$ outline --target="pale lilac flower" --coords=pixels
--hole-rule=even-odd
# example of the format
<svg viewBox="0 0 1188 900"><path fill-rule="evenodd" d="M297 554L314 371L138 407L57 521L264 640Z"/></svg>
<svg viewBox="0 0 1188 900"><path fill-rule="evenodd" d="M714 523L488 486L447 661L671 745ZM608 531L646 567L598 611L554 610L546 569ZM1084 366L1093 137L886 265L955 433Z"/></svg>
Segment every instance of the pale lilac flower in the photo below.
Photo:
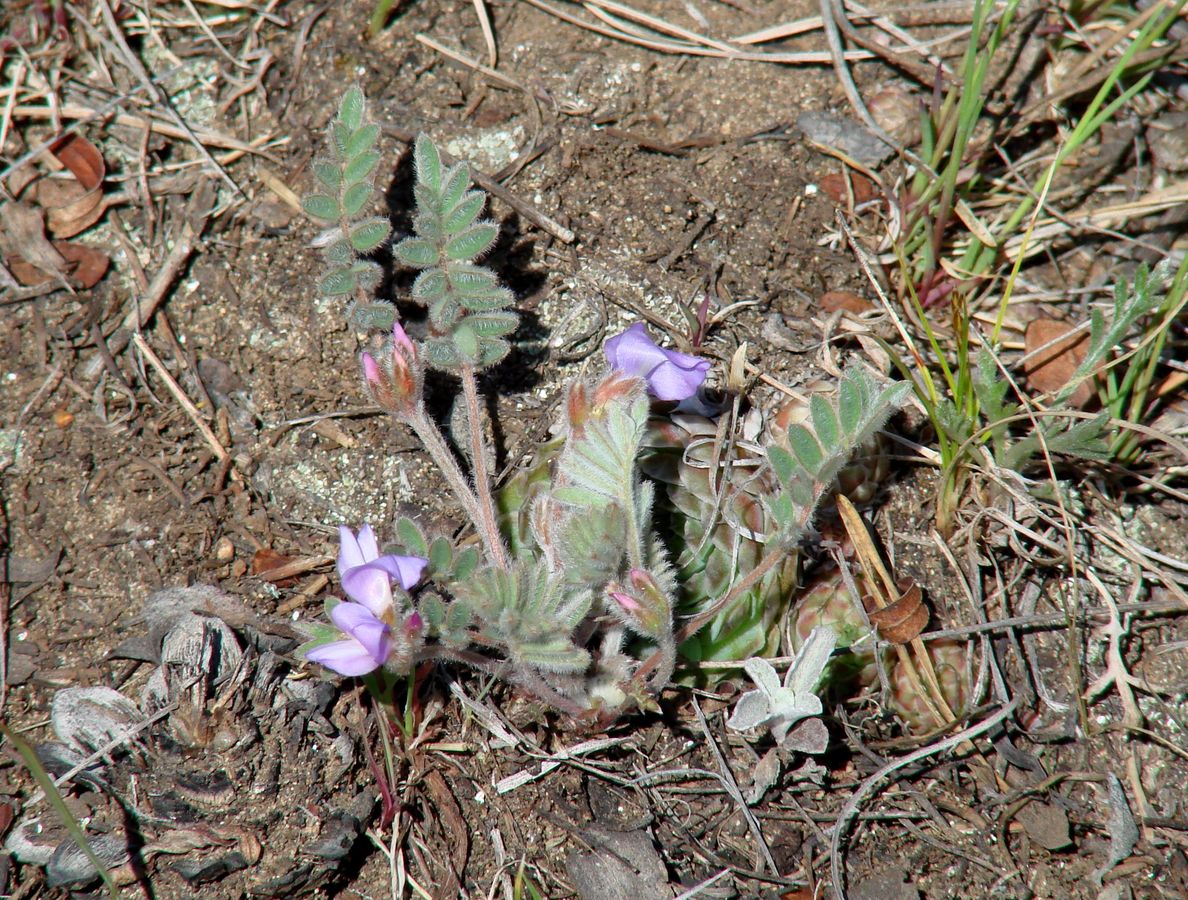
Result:
<svg viewBox="0 0 1188 900"><path fill-rule="evenodd" d="M625 373L645 379L650 393L660 400L673 401L684 400L694 395L703 382L710 367L710 362L680 352L659 347L653 341L642 323L636 323L622 333L606 341L604 350L612 367Z"/></svg>
<svg viewBox="0 0 1188 900"><path fill-rule="evenodd" d="M420 557L388 555L380 555L374 531L365 523L359 530L357 538L347 526L340 526L340 547L337 564L339 576L344 590L352 601L363 606L376 616L381 616L392 607L391 581L395 580L405 590L412 588L421 578L428 561Z"/></svg>
<svg viewBox="0 0 1188 900"><path fill-rule="evenodd" d="M367 606L352 602L344 602L336 605L330 612L331 619L337 627L347 635L346 639L316 647L306 652L306 658L330 668L343 675L354 676L367 674L382 665L388 658L393 644L390 626L378 618Z"/></svg>

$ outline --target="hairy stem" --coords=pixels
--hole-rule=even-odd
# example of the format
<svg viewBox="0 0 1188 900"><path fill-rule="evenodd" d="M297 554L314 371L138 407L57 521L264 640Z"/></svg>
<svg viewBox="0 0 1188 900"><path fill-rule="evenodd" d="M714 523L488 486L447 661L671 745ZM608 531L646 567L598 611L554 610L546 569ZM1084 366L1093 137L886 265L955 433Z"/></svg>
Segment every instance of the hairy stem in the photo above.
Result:
<svg viewBox="0 0 1188 900"><path fill-rule="evenodd" d="M479 502L474 493L468 480L437 426L426 413L422 404L418 404L416 410L404 420L412 429L428 453L438 466L455 495L487 546L487 536L482 527L482 515ZM489 544L486 549L491 553Z"/></svg>
<svg viewBox="0 0 1188 900"><path fill-rule="evenodd" d="M470 443L470 453L474 476L474 487L479 509L478 527L491 560L498 568L507 569L508 563L500 535L491 488L490 477L487 469L486 446L483 433L481 409L477 386L477 378L474 367L466 364L460 371L466 406L466 414Z"/></svg>

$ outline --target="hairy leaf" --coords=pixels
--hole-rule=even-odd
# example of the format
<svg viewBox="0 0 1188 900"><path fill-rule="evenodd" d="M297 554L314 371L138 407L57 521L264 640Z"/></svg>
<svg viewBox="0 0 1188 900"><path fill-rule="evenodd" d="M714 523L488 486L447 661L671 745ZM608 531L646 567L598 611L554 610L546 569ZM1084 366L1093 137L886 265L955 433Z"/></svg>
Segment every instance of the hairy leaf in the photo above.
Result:
<svg viewBox="0 0 1188 900"><path fill-rule="evenodd" d="M485 253L493 244L498 234L498 227L492 223L484 222L469 226L449 239L445 247L445 254L453 261L463 262L471 260Z"/></svg>
<svg viewBox="0 0 1188 900"><path fill-rule="evenodd" d="M343 194L342 203L342 213L348 218L352 218L360 214L372 197L374 190L373 185L368 181L361 181L348 186Z"/></svg>
<svg viewBox="0 0 1188 900"><path fill-rule="evenodd" d="M350 229L350 244L357 252L366 253L374 250L384 243L391 231L388 219L377 217L359 222Z"/></svg>
<svg viewBox="0 0 1188 900"><path fill-rule="evenodd" d="M424 558L428 557L428 542L422 530L415 521L407 517L402 517L396 521L396 532L402 548L408 554Z"/></svg>
<svg viewBox="0 0 1188 900"><path fill-rule="evenodd" d="M380 137L380 130L377 124L371 123L356 129L347 140L343 155L346 160L352 160L373 149Z"/></svg>
<svg viewBox="0 0 1188 900"><path fill-rule="evenodd" d="M344 94L340 103L338 111L338 121L348 130L352 132L360 128L363 123L366 109L366 102L364 93L358 85L352 85Z"/></svg>
<svg viewBox="0 0 1188 900"><path fill-rule="evenodd" d="M368 180L379 163L380 155L378 151L370 150L350 159L346 164L343 170L343 181L347 184L359 183Z"/></svg>
<svg viewBox="0 0 1188 900"><path fill-rule="evenodd" d="M434 143L426 135L422 134L416 138L414 153L414 160L418 181L422 182L433 192L439 194L441 189L442 171L442 165L439 153Z"/></svg>
<svg viewBox="0 0 1188 900"><path fill-rule="evenodd" d="M330 196L322 194L313 194L303 198L302 205L305 212L312 217L328 221L336 221L342 213L338 200Z"/></svg>

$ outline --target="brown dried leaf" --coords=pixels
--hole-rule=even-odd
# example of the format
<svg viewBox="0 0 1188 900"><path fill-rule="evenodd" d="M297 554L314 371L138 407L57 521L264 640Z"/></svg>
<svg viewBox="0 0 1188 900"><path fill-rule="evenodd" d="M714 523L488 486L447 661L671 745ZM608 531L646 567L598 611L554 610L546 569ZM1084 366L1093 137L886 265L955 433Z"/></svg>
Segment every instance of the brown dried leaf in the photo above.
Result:
<svg viewBox="0 0 1188 900"><path fill-rule="evenodd" d="M1072 336L1075 326L1060 320L1043 317L1030 321L1025 334L1025 348L1029 358L1024 372L1031 389L1046 393L1054 393L1064 387L1086 356L1088 345L1088 334L1082 331ZM1083 408L1096 393L1090 380L1086 380L1077 387L1069 401L1074 408ZM1029 355L1054 341L1051 346L1033 356Z"/></svg>
<svg viewBox="0 0 1188 900"><path fill-rule="evenodd" d="M48 228L54 237L67 238L77 235L97 222L102 216L106 208L101 188L87 189L75 179L43 178L35 186L34 195L39 205L46 211Z"/></svg>
<svg viewBox="0 0 1188 900"><path fill-rule="evenodd" d="M859 314L871 310L873 306L870 301L856 294L846 291L828 291L819 297L819 304L824 311L830 313L842 310L855 314Z"/></svg>
<svg viewBox="0 0 1188 900"><path fill-rule="evenodd" d="M865 176L855 173L851 173L848 179L845 175L837 173L830 173L820 178L818 184L820 191L836 203L848 202L849 190L853 190L853 203L860 204L868 202L877 196L877 189L873 182Z"/></svg>
<svg viewBox="0 0 1188 900"><path fill-rule="evenodd" d="M897 581L900 594L899 598L884 608L867 613L869 620L876 628L880 637L894 644L906 644L918 637L928 623L930 615L927 605L923 601L922 591L916 582L908 576Z"/></svg>
<svg viewBox="0 0 1188 900"><path fill-rule="evenodd" d="M85 190L91 191L100 187L105 176L106 170L105 163L99 150L90 142L75 133L58 140L51 148L51 152L75 177Z"/></svg>
<svg viewBox="0 0 1188 900"><path fill-rule="evenodd" d="M290 576L274 580L269 574L301 559L301 557L281 555L268 547L255 552L253 557L251 569L253 575L272 582L278 587L290 587L297 583L296 577Z"/></svg>
<svg viewBox="0 0 1188 900"><path fill-rule="evenodd" d="M54 241L51 246L57 250L66 263L64 274L83 289L90 289L105 275L110 264L110 259L104 253L86 245L67 241ZM23 286L35 286L50 280L53 276L46 273L18 255L7 261L10 271Z"/></svg>
<svg viewBox="0 0 1188 900"><path fill-rule="evenodd" d="M75 133L61 139L52 146L50 151L55 160L71 174L74 178L50 177L41 179L34 187L35 199L47 213L49 230L56 238L69 238L90 227L102 217L107 205L103 196L102 184L107 170L102 155L92 143Z"/></svg>
<svg viewBox="0 0 1188 900"><path fill-rule="evenodd" d="M0 243L9 257L20 257L38 269L60 279L69 266L62 255L45 236L45 223L41 212L25 204L17 202L10 202L0 205Z"/></svg>

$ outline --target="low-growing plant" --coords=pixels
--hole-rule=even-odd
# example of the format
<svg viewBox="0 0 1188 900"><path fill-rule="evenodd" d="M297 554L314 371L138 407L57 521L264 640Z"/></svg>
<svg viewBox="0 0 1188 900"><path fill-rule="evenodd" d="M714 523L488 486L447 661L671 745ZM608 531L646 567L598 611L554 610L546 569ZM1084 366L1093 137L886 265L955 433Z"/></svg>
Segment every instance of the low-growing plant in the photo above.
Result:
<svg viewBox="0 0 1188 900"><path fill-rule="evenodd" d="M420 270L409 299L427 308L427 333L415 342L399 322L395 308L370 296L380 272L368 256L390 239L387 219L364 215L373 194L379 132L367 118L362 91L351 88L331 125L328 154L313 165L321 190L305 200L306 211L329 224L319 239L329 266L320 288L325 295L350 297L349 317L361 331L387 333L360 356L365 385L377 404L416 434L451 488L480 541L428 534L408 517L396 523L394 544L383 553L371 528L342 529L338 571L347 602L327 601L330 624L313 624L303 654L346 675L409 675L425 660L454 661L500 676L571 715L613 717L633 704L646 705L674 678L680 641L700 630L716 635L711 654L753 645L749 655L773 650L769 604L785 606L796 581L781 570L808 529L815 509L853 454L879 430L910 388L902 383L882 388L858 368L845 372L833 401L814 395L803 424L789 424L778 440L741 448L725 428L702 457L682 438L676 468L696 458L706 499L688 503L689 472L665 482L644 473L665 431L689 422L671 406L698 393L710 362L657 346L638 324L606 343L607 372L570 385L560 434L498 495L491 481L477 374L506 356L517 321L511 293L478 261L497 239L497 225L481 218L485 197L470 188L466 164L446 166L428 136L417 138L414 233L393 246L395 262ZM459 428L468 474L425 407L424 386L428 369L460 379L463 399ZM695 522L691 529L673 527L672 509ZM748 468L743 480L731 464L746 456ZM666 515L657 517L657 490L664 490ZM696 575L713 568L712 589Z"/></svg>
<svg viewBox="0 0 1188 900"><path fill-rule="evenodd" d="M1036 215L1072 155L1092 141L1150 82L1170 46L1161 43L1183 8L1183 1L1125 20L1125 12L1105 5L1078 10L1076 17L1106 17L1129 38L1116 58L1105 62L1099 85L1076 115L1052 157L1033 182L1013 188L1018 173L1005 163L1000 148L1010 134L981 127L998 60L1008 51L1018 24L1019 3L974 2L970 39L959 74L922 118L922 143L893 247L902 277L902 298L925 337L926 347L912 347L910 365L899 350L891 349L902 371L910 374L934 428L943 471L937 502L937 523L942 533L950 533L977 450L989 445L997 465L1025 472L1045 450L1100 461L1133 462L1139 441L1133 432L1113 430L1108 418L1138 423L1149 410L1149 393L1173 311L1182 304L1182 284L1151 305L1146 270L1138 272L1132 286L1121 283L1108 339L1092 347L1090 357L1070 385L1095 376L1114 359L1116 342L1144 317L1149 327L1124 375L1117 362L1101 378L1102 417L1078 419L1068 405L1071 389L1049 399L1043 417L1035 418L1011 397L999 348L1000 332L1023 260L1043 247L1034 234ZM985 339L976 342L974 311L996 305L995 326ZM946 341L932 320L936 309L945 309L952 337ZM1020 438L1016 422L1040 424ZM1103 336L1104 321L1094 323Z"/></svg>

